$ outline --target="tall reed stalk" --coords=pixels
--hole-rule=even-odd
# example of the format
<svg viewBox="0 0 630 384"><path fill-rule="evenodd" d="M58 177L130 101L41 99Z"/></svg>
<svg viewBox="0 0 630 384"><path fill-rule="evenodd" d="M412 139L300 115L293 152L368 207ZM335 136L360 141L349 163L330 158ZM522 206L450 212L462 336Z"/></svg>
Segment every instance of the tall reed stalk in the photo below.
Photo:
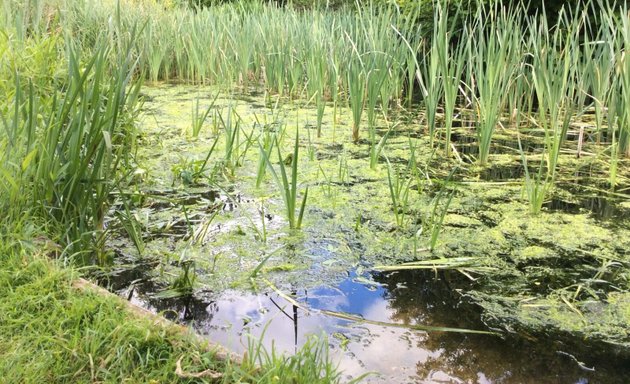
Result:
<svg viewBox="0 0 630 384"><path fill-rule="evenodd" d="M473 40L468 49L468 59L470 71L470 86L473 91L473 98L477 115L477 134L479 150L478 162L483 165L487 163L491 147L492 138L504 108L509 86L512 81L515 65L515 61L521 57L519 50L521 43L519 35L520 26L518 22L521 12L515 12L507 13L506 9L496 5L487 10L479 9L476 14L474 24L468 34Z"/></svg>
<svg viewBox="0 0 630 384"><path fill-rule="evenodd" d="M537 122L544 131L544 139L547 156L547 170L552 179L555 178L559 155L567 133L572 116L576 106L573 97L577 91L575 79L577 75L573 56L578 50L578 33L580 26L579 21L570 20L565 12L561 16L562 24L557 27L565 27L551 30L545 22L539 25L529 24L530 39L529 46L532 55L531 74L533 87L538 105L538 115Z"/></svg>

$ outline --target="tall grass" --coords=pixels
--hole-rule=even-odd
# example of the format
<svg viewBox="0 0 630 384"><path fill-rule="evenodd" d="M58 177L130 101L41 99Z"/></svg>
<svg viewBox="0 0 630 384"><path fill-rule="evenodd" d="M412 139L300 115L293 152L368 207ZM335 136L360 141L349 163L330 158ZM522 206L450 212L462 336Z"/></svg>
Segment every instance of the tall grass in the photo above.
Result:
<svg viewBox="0 0 630 384"><path fill-rule="evenodd" d="M615 49L617 55L616 60L616 80L621 90L621 97L618 98L618 103L616 107L618 127L619 134L618 139L619 151L623 153L627 156L630 156L630 59L627 51L630 46L630 16L627 4L625 4L623 9L617 17L618 22L616 23L618 36L617 34Z"/></svg>
<svg viewBox="0 0 630 384"><path fill-rule="evenodd" d="M82 57L81 49L68 46L68 73L63 91L56 91L48 98L38 95L32 85L24 90L17 77L13 97L14 115L10 121L3 119L4 133L3 172L12 182L12 188L30 205L32 214L48 222L59 234L59 242L65 246L66 256L75 257L84 262L95 262L92 258L102 245L105 234L103 223L111 202L111 193L124 178L124 169L131 159L132 116L137 110L139 83L131 83L131 77L136 65L131 55L131 43L113 68L107 63L110 49L101 38L93 52Z"/></svg>
<svg viewBox="0 0 630 384"><path fill-rule="evenodd" d="M564 28L558 28L552 31L544 22L538 25L530 24L530 39L529 44L532 55L531 73L533 86L538 104L538 114L537 122L544 131L544 138L547 156L547 169L551 177L555 177L560 151L566 137L570 122L576 107L574 99L577 92L576 83L577 70L574 60L575 51L579 49L577 35L580 25L567 17L564 13L561 18L564 22Z"/></svg>
<svg viewBox="0 0 630 384"><path fill-rule="evenodd" d="M471 89L477 115L477 134L479 150L478 162L486 165L490 153L492 137L499 122L500 117L505 107L506 98L508 87L512 80L515 67L515 61L520 59L519 52L521 41L519 34L520 27L517 21L520 17L520 12L509 13L503 8L496 6L486 10L478 9L474 22L467 35L474 41L468 46L469 77Z"/></svg>

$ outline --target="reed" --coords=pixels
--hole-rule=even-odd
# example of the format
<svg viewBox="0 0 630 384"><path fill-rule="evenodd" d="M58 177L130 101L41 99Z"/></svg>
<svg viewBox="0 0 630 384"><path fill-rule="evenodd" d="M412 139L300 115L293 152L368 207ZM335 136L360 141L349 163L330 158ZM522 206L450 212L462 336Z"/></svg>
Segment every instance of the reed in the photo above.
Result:
<svg viewBox="0 0 630 384"><path fill-rule="evenodd" d="M333 203L333 207L335 205L336 197L336 190L333 183L331 176L327 175L323 167L318 163L318 176L321 172L324 182L320 184L322 190L325 197Z"/></svg>
<svg viewBox="0 0 630 384"><path fill-rule="evenodd" d="M387 165L388 185L392 204L392 208L396 224L399 228L404 228L406 224L406 221L410 206L409 198L412 179L404 176L399 170L395 170L387 158L386 157Z"/></svg>
<svg viewBox="0 0 630 384"><path fill-rule="evenodd" d="M387 132L382 136L378 142L376 140L376 133L371 131L370 136L370 148L369 152L370 164L370 168L375 170L379 159L384 149L388 139L394 127L389 127Z"/></svg>
<svg viewBox="0 0 630 384"><path fill-rule="evenodd" d="M287 166L283 157L278 143L275 144L277 151L280 176L274 168L268 156L264 152L267 165L272 174L275 181L279 188L285 206L287 219L290 229L301 229L301 226L308 196L308 187L305 189L299 209L299 211L296 218L296 211L298 204L298 185L297 180L298 176L299 132L296 132L294 147L292 155L290 158L291 175L290 180L287 174Z"/></svg>
<svg viewBox="0 0 630 384"><path fill-rule="evenodd" d="M438 6L438 12L436 12L435 28L433 38L437 49L431 53L438 56L438 67L443 89L444 121L444 130L445 140L444 144L445 154L447 158L450 156L451 144L451 134L456 105L461 86L461 77L464 72L466 60L466 53L472 40L466 36L465 31L461 40L453 47L451 40L454 33L454 23L449 23L447 14L441 15L441 7Z"/></svg>
<svg viewBox="0 0 630 384"><path fill-rule="evenodd" d="M478 161L482 165L487 164L491 148L492 137L505 107L506 96L513 77L516 61L522 56L519 51L521 40L518 32L521 28L518 22L521 12L508 12L496 5L487 10L479 9L475 16L475 23L469 27L468 35L473 41L467 48L468 54L470 87L473 91L472 96L477 114L477 134L479 150Z"/></svg>
<svg viewBox="0 0 630 384"><path fill-rule="evenodd" d="M618 130L618 144L620 153L623 153L626 157L630 157L630 108L627 103L630 103L630 58L628 58L627 47L630 46L630 16L627 4L625 4L623 10L619 13L616 25L618 33L616 41L616 53L617 57L616 64L616 78L621 90L621 97L617 98L617 106L616 106Z"/></svg>
<svg viewBox="0 0 630 384"><path fill-rule="evenodd" d="M191 125L192 129L192 137L196 139L198 137L202 127L214 107L214 105L219 95L218 92L217 94L207 107L202 111L199 104L200 99L197 97L194 102L192 108L192 121Z"/></svg>
<svg viewBox="0 0 630 384"><path fill-rule="evenodd" d="M544 160L541 160L537 172L532 175L529 169L528 162L519 137L518 140L519 150L525 174L524 188L528 201L531 215L538 215L541 211L546 198L553 185L553 179L551 175L545 172L545 164Z"/></svg>
<svg viewBox="0 0 630 384"><path fill-rule="evenodd" d="M433 146L435 137L436 123L436 118L438 107L442 99L444 89L443 84L443 80L440 76L439 71L439 44L438 39L432 39L430 47L424 53L424 59L420 65L421 70L417 74L417 78L421 88L423 103L426 109L426 118L430 145ZM434 27L434 33L439 33L438 27L442 23L436 23ZM436 14L436 20L440 17Z"/></svg>
<svg viewBox="0 0 630 384"><path fill-rule="evenodd" d="M242 120L231 104L227 109L225 118L221 112L218 113L218 116L222 130L225 142L223 164L233 178L235 176L236 168L241 165L241 158L244 153L240 151L243 143L241 140ZM247 140L245 145L249 146L249 140Z"/></svg>
<svg viewBox="0 0 630 384"><path fill-rule="evenodd" d="M256 188L260 188L265 175L265 170L267 166L267 160L271 155L274 145L275 141L269 137L262 141L259 140L259 157L257 169L256 184Z"/></svg>
<svg viewBox="0 0 630 384"><path fill-rule="evenodd" d="M351 61L347 70L348 97L352 115L353 122L352 129L352 138L354 143L358 143L360 136L360 126L366 99L366 74L364 64L355 46L356 58ZM350 42L354 47L354 44L351 39Z"/></svg>
<svg viewBox="0 0 630 384"><path fill-rule="evenodd" d="M538 115L537 122L544 132L544 138L547 156L547 171L553 180L555 177L559 155L567 133L571 119L575 110L574 96L577 91L575 78L577 75L574 63L574 55L579 51L577 35L580 28L580 20L569 19L567 14L563 13L558 28L551 30L544 22L539 25L529 24L530 36L529 47L532 53L531 77L538 104Z"/></svg>
<svg viewBox="0 0 630 384"><path fill-rule="evenodd" d="M449 174L446 179L443 186L431 202L431 211L424 221L430 232L429 250L434 251L438 243L439 236L442 230L444 220L453 197L455 193L455 190L448 192L450 182L453 175L457 168L454 168Z"/></svg>

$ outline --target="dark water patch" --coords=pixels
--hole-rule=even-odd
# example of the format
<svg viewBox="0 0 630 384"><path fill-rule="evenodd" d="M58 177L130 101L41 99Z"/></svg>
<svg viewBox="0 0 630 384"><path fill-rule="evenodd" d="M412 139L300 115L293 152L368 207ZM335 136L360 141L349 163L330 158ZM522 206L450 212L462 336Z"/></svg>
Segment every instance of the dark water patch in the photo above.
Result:
<svg viewBox="0 0 630 384"><path fill-rule="evenodd" d="M324 148L328 151L333 152L338 152L336 153L343 151L344 147L344 145L342 144L326 144Z"/></svg>
<svg viewBox="0 0 630 384"><path fill-rule="evenodd" d="M343 187L352 187L356 185L361 185L372 184L377 183L381 181L380 179L365 177L355 175L351 175L350 180L344 181L331 181L330 184ZM369 185L366 189L370 189Z"/></svg>
<svg viewBox="0 0 630 384"><path fill-rule="evenodd" d="M155 101L155 97L151 95L147 94L143 92L140 92L139 97L142 100L147 103L151 103Z"/></svg>
<svg viewBox="0 0 630 384"><path fill-rule="evenodd" d="M400 166L397 168L403 169L409 165L409 159L402 157L396 156L392 156L387 158L390 164Z"/></svg>
<svg viewBox="0 0 630 384"><path fill-rule="evenodd" d="M564 255L557 253L557 257L547 257L543 259L523 260L518 261L517 269L527 276L527 290L530 294L545 295L580 284L586 289L578 291L573 290L577 293L573 296L573 300L591 300L595 298L599 300L605 300L607 294L613 286L624 281L605 280L607 276L602 274L601 278L593 279L602 270L601 262L592 259L571 257L563 257Z"/></svg>
<svg viewBox="0 0 630 384"><path fill-rule="evenodd" d="M144 258L138 259L117 251L116 256L113 260L113 264L91 272L90 276L96 279L99 285L106 287L113 291L118 291L139 283L148 279L151 271L159 264L159 260L148 257Z"/></svg>
<svg viewBox="0 0 630 384"><path fill-rule="evenodd" d="M493 228L497 226L500 219L496 215L489 212L479 211L475 216L475 218L482 222L488 229Z"/></svg>
<svg viewBox="0 0 630 384"><path fill-rule="evenodd" d="M334 160L338 158L340 153L324 151L326 152L321 151L317 151L316 154L316 158L318 161L327 160Z"/></svg>
<svg viewBox="0 0 630 384"><path fill-rule="evenodd" d="M455 148L459 155L464 157L464 161L470 161L469 157L475 157L479 155L480 151L476 139L468 143L464 143L460 142L454 143ZM518 154L518 148L503 145L499 146L497 142L493 142L490 151L490 155L506 155L504 154L513 155Z"/></svg>
<svg viewBox="0 0 630 384"><path fill-rule="evenodd" d="M234 99L238 100L243 101L249 104L253 103L257 101L256 98L249 96L245 94L236 94L238 95L234 95ZM263 107L264 109L264 106Z"/></svg>
<svg viewBox="0 0 630 384"><path fill-rule="evenodd" d="M467 156L475 156L479 154L479 150L478 139L476 135L466 132L456 131L451 134L451 141L459 154ZM520 153L518 139L505 136L501 138L494 138L491 143L490 154L504 154L517 155ZM521 138L521 144L524 154L540 153L544 148L544 143L533 138L527 139Z"/></svg>
<svg viewBox="0 0 630 384"><path fill-rule="evenodd" d="M554 198L544 204L543 208L549 212L561 212L573 214L578 214L588 212L597 220L606 221L614 221L615 224L630 223L630 209L624 207L620 204L622 200L609 197L597 196L574 196L570 202L562 198Z"/></svg>
<svg viewBox="0 0 630 384"><path fill-rule="evenodd" d="M216 306L213 301L208 300L205 296L209 296L209 292L201 292L194 294L183 295L175 298L162 298L155 294L161 289L165 289L165 287L152 281L151 281L131 287L127 290L119 293L127 297L129 301L153 312L162 314L167 319L180 323L188 323L197 319L211 319L213 314L213 310Z"/></svg>
<svg viewBox="0 0 630 384"><path fill-rule="evenodd" d="M398 138L408 138L417 139L423 136L423 134L419 128L410 128L406 129L398 128L391 129L387 127L376 127L375 132L380 136L377 140L386 135L388 136L388 140L392 140Z"/></svg>
<svg viewBox="0 0 630 384"><path fill-rule="evenodd" d="M492 164L480 171L479 176L481 180L488 181L502 181L518 179L522 179L525 175L525 168L522 164L518 163L511 163L509 164ZM534 170L530 168L529 172L534 172Z"/></svg>

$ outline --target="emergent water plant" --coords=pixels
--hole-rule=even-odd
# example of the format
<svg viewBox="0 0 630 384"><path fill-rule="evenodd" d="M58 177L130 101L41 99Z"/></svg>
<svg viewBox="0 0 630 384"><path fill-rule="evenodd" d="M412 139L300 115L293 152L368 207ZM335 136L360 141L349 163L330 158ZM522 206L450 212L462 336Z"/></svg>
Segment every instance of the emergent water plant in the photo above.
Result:
<svg viewBox="0 0 630 384"><path fill-rule="evenodd" d="M298 176L299 132L296 132L293 154L285 159L284 159L281 152L279 143L276 142L275 146L277 151L280 175L276 172L266 151L261 146L261 153L265 155L266 162L279 189L286 209L286 216L290 229L301 229L303 216L305 211L308 194L308 187L305 189L299 209L299 211L296 218L296 210L298 202L298 185L297 180ZM290 166L291 176L290 180L287 174L287 166Z"/></svg>

